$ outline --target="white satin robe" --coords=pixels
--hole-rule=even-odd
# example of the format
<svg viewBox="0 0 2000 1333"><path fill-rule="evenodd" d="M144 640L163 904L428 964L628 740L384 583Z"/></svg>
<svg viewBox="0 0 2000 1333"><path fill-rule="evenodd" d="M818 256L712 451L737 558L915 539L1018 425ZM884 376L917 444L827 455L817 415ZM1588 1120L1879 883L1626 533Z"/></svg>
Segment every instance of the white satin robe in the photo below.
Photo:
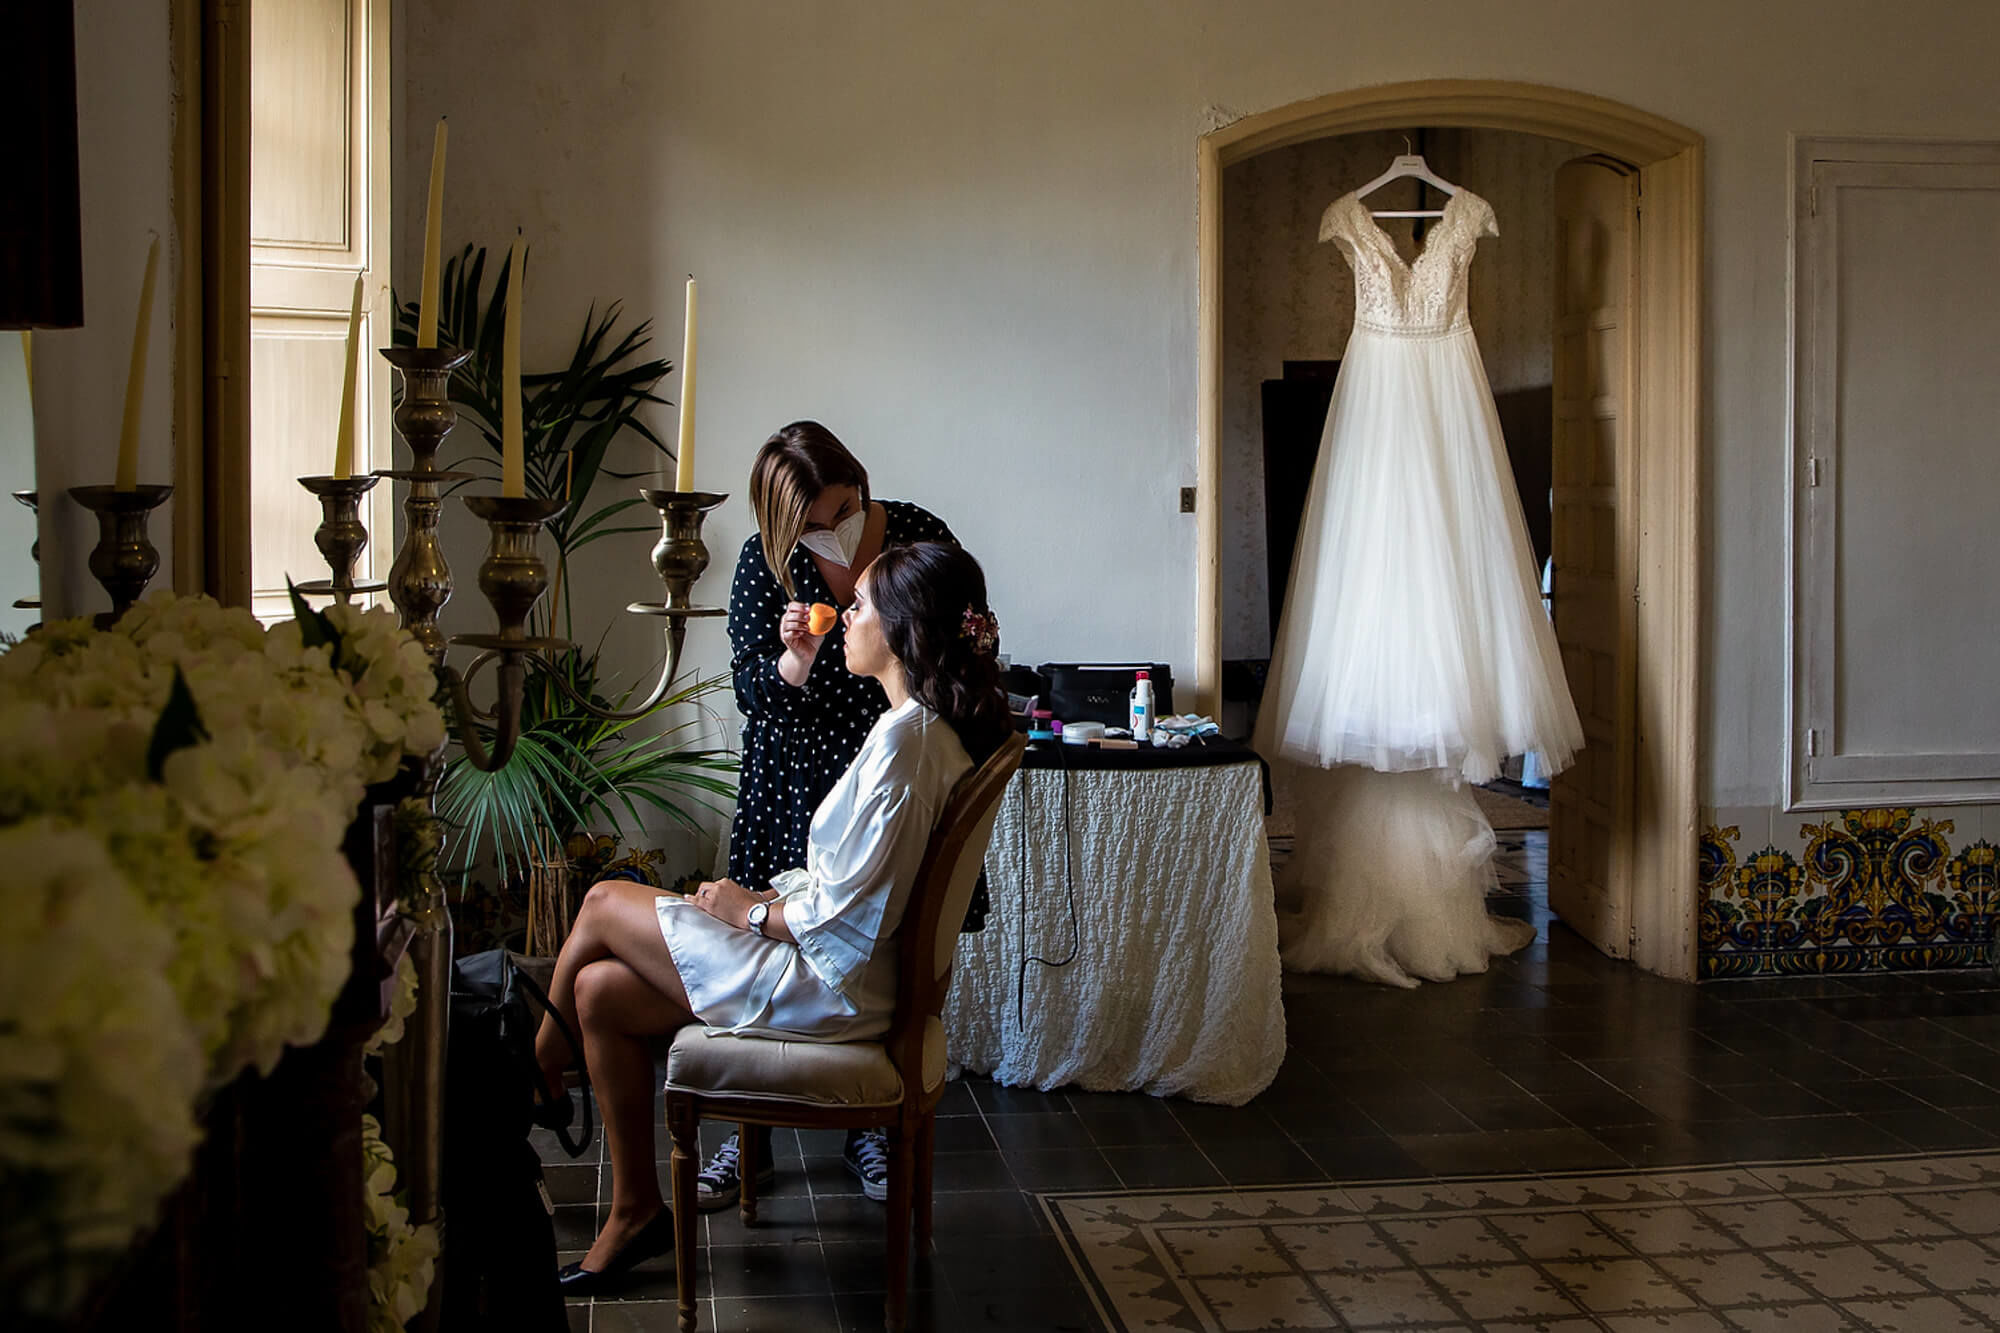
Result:
<svg viewBox="0 0 2000 1333"><path fill-rule="evenodd" d="M795 945L724 924L677 895L663 894L656 905L662 931L697 1017L712 1028L846 1041L876 1036L887 1030L896 990L896 950L891 946L936 820L956 782L972 764L951 726L913 699L878 718L852 764L818 807L810 824L806 866L773 877Z"/></svg>

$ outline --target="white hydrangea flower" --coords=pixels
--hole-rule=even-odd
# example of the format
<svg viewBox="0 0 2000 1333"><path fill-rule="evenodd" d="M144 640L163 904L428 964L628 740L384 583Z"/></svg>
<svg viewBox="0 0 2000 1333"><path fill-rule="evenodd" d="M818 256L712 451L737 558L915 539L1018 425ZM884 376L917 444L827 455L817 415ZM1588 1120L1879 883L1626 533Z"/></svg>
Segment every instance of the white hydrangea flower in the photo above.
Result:
<svg viewBox="0 0 2000 1333"><path fill-rule="evenodd" d="M0 830L0 865L8 866L10 929L0 933L0 1199L0 1250L20 1272L37 1274L25 1293L48 1312L68 1307L102 1259L123 1249L184 1173L198 1133L193 1112L204 1074L198 1041L164 975L174 942L168 927L141 900L98 836L57 819L39 816ZM28 1196L39 1200L32 1213L21 1205Z"/></svg>
<svg viewBox="0 0 2000 1333"><path fill-rule="evenodd" d="M426 1304L440 1247L435 1226L411 1226L406 1208L395 1198L396 1170L390 1149L382 1140L379 1122L371 1115L363 1115L364 1191L369 1239L370 1333L398 1333Z"/></svg>
<svg viewBox="0 0 2000 1333"><path fill-rule="evenodd" d="M296 623L265 630L247 611L158 591L105 633L80 620L49 623L0 655L0 856L15 917L0 945L0 1178L7 1190L36 1170L54 1181L47 1205L0 1206L0 1253L89 1255L123 1249L186 1168L196 1099L251 1065L268 1072L289 1045L317 1041L349 972L358 886L340 847L367 785L393 776L406 758L432 754L445 737L430 659L387 611L333 608L341 670L329 645L306 648ZM378 1311L421 1309L437 1239L402 1220ZM166 755L155 776L151 744L179 672L206 733ZM60 1316L82 1289L52 1276L25 1296L30 1308Z"/></svg>

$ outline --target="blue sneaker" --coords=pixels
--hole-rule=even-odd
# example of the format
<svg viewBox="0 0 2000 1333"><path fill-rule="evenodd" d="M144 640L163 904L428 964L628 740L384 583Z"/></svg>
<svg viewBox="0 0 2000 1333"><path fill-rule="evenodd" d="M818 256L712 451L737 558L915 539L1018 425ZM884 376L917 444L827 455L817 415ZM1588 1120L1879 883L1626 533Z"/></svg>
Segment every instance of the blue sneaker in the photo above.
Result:
<svg viewBox="0 0 2000 1333"><path fill-rule="evenodd" d="M843 1158L848 1168L861 1183L863 1194L872 1201L885 1202L887 1197L889 1161L885 1135L876 1129L850 1133L843 1151Z"/></svg>
<svg viewBox="0 0 2000 1333"><path fill-rule="evenodd" d="M706 1213L720 1210L736 1204L741 1196L739 1136L732 1134L722 1143L696 1178L696 1204L698 1211ZM758 1173L757 1180L760 1188L773 1184L776 1178L775 1167L767 1162Z"/></svg>

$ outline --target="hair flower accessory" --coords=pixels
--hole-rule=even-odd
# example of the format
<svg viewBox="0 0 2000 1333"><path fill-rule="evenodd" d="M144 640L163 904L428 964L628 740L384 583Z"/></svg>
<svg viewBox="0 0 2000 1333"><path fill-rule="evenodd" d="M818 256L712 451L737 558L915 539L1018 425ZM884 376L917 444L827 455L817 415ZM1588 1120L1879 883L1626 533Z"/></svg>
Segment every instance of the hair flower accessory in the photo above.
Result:
<svg viewBox="0 0 2000 1333"><path fill-rule="evenodd" d="M961 619L961 636L971 642L978 653L985 655L994 654L997 650L999 631L997 619L990 611L984 611L968 606Z"/></svg>

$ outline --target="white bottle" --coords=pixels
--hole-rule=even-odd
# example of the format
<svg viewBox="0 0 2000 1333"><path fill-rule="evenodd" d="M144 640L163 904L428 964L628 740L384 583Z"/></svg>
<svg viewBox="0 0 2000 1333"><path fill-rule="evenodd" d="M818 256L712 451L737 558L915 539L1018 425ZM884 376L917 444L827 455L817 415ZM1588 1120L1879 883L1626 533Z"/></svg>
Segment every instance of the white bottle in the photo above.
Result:
<svg viewBox="0 0 2000 1333"><path fill-rule="evenodd" d="M1149 670L1139 670L1130 697L1130 729L1134 741L1150 741L1154 718L1154 696Z"/></svg>

